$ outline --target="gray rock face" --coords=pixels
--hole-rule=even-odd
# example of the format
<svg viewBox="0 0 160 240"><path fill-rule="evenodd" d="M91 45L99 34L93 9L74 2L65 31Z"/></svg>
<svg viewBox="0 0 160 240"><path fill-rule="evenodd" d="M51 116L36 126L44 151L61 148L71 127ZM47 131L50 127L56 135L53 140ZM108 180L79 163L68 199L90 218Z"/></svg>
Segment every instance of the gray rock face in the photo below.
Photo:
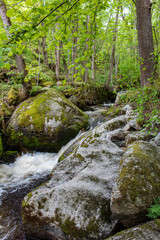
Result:
<svg viewBox="0 0 160 240"><path fill-rule="evenodd" d="M137 131L138 132L133 132L128 134L125 139L125 143L127 147L132 143L135 141L139 140L148 141L153 137L151 134L147 134L147 132L143 132Z"/></svg>
<svg viewBox="0 0 160 240"><path fill-rule="evenodd" d="M141 130L141 128L138 124L137 122L138 114L134 111L130 105L126 105L123 109L122 111L126 113L126 120L127 124L128 124L134 129L138 131L139 130Z"/></svg>
<svg viewBox="0 0 160 240"><path fill-rule="evenodd" d="M159 146L160 146L160 133L158 133L157 136L150 141L151 143L156 145Z"/></svg>
<svg viewBox="0 0 160 240"><path fill-rule="evenodd" d="M154 198L158 197L160 194L160 147L157 147L149 143L142 141L137 141L130 145L127 149L122 158L117 180L112 193L111 202L111 210L115 217L119 219L125 227L129 227L133 226L138 223L142 222L143 218L145 218L147 208L152 204Z"/></svg>
<svg viewBox="0 0 160 240"><path fill-rule="evenodd" d="M64 239L99 239L97 240L103 239L111 233L117 224L117 220L113 218L110 209L110 199L113 186L115 182L120 161L123 151L108 139L107 135L109 130L113 130L124 126L124 115L101 125L98 127L90 131L84 136L74 145L73 149L64 160L57 164L52 173L52 177L50 181L37 189L25 197L22 206L24 224L27 235L33 237L41 239L55 239L59 240Z"/></svg>
<svg viewBox="0 0 160 240"><path fill-rule="evenodd" d="M22 103L20 105L15 111L12 116L10 120L9 125L7 130L8 134L8 139L7 143L10 148L15 150L20 147L40 151L45 151L56 152L65 144L70 140L75 137L80 130L87 127L88 123L88 118L85 114L62 95L58 92L53 89L41 93L34 97L28 99Z"/></svg>
<svg viewBox="0 0 160 240"><path fill-rule="evenodd" d="M159 240L160 238L160 220L158 219L151 221L144 224L140 225L134 227L123 231L113 236L106 239L107 240L151 240L151 239L155 240Z"/></svg>

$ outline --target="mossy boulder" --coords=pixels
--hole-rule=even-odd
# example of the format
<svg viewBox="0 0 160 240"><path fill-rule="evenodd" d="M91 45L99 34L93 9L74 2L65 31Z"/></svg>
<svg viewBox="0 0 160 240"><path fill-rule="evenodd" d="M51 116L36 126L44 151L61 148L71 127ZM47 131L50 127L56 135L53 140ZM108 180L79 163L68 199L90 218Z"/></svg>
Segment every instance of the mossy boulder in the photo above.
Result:
<svg viewBox="0 0 160 240"><path fill-rule="evenodd" d="M117 217L125 227L130 227L143 221L146 215L147 209L153 202L154 198L157 198L160 194L160 147L155 146L147 142L141 141L136 141L128 147L122 158L119 171L117 180L112 193L111 204L111 210L115 217Z"/></svg>
<svg viewBox="0 0 160 240"><path fill-rule="evenodd" d="M81 137L68 152L67 157L57 164L53 170L51 180L42 186L32 192L24 198L22 205L22 213L26 234L28 237L39 239L56 239L60 240L79 239L88 240L86 239L98 240L103 239L110 235L117 225L117 219L113 218L110 209L110 200L112 189L116 180L119 164L123 151L108 139L106 138L109 131L121 126L124 126L124 116L122 116L102 124Z"/></svg>
<svg viewBox="0 0 160 240"><path fill-rule="evenodd" d="M17 105L19 98L19 90L17 88L13 87L12 87L9 92L8 95L8 101L9 105Z"/></svg>
<svg viewBox="0 0 160 240"><path fill-rule="evenodd" d="M2 156L3 162L6 163L11 163L15 161L15 160L19 155L20 154L16 151L12 151L8 150L9 151L4 152Z"/></svg>
<svg viewBox="0 0 160 240"><path fill-rule="evenodd" d="M12 113L13 112L12 107L9 107L6 102L4 102L0 101L0 119L5 118L3 119L7 119L11 117Z"/></svg>
<svg viewBox="0 0 160 240"><path fill-rule="evenodd" d="M82 128L86 129L88 125L88 118L85 114L62 95L58 92L56 90L52 89L43 92L34 97L32 97L20 104L13 114L10 120L7 130L8 137L7 142L8 147L12 150L16 150L22 148L26 148L30 150L36 150L43 151L56 152L65 144L71 139L75 137Z"/></svg>
<svg viewBox="0 0 160 240"><path fill-rule="evenodd" d="M132 228L125 230L122 231L113 236L106 239L107 240L151 240L151 239L155 240L159 240L160 238L160 219L156 219L145 223L145 224L138 225Z"/></svg>
<svg viewBox="0 0 160 240"><path fill-rule="evenodd" d="M64 95L77 106L81 109L83 110L87 110L89 105L102 104L105 102L112 102L114 101L116 97L115 93L111 92L104 87L100 86L96 86L80 84L79 85L73 88L67 89L63 91Z"/></svg>

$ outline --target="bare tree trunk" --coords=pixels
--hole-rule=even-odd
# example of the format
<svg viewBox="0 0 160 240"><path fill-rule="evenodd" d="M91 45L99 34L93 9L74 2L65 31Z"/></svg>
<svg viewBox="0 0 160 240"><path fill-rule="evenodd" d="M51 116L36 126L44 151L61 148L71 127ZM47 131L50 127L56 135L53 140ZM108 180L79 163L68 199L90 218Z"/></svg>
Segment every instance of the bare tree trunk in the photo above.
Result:
<svg viewBox="0 0 160 240"><path fill-rule="evenodd" d="M77 57L77 42L78 38L77 35L73 37L73 41L72 56L72 64L75 64L75 60ZM78 16L75 20L74 18L73 25L73 29L72 33L73 35L77 34L78 30ZM72 69L72 82L73 82L75 78L74 75L77 74L78 71L77 70L75 65Z"/></svg>
<svg viewBox="0 0 160 240"><path fill-rule="evenodd" d="M40 57L41 43L39 39L39 54L38 67L40 68ZM39 79L40 75L40 69L39 70L36 84L38 90Z"/></svg>
<svg viewBox="0 0 160 240"><path fill-rule="evenodd" d="M95 81L95 72L96 74L95 70L96 72L95 67L95 58L96 52L95 39L93 42L92 50L93 48L92 61L92 80Z"/></svg>
<svg viewBox="0 0 160 240"><path fill-rule="evenodd" d="M112 47L111 58L110 67L107 80L106 84L106 88L110 87L109 86L110 81L112 76L112 72L114 65L115 50L115 46L117 35L117 27L118 23L119 11L119 7L118 5L117 10L115 21L115 26L113 30L113 43Z"/></svg>
<svg viewBox="0 0 160 240"><path fill-rule="evenodd" d="M22 92L23 98L27 98L29 95L29 90L31 89L31 85L30 81L26 82L24 80L28 73L26 69L25 61L24 60L22 56L23 55L15 55L15 59L17 66L18 71L23 74L22 75L23 79L22 80L22 88L23 94ZM10 18L6 15L7 11L7 9L5 3L1 0L0 1L0 14L3 22L4 28L9 39L11 36L11 35L9 31L10 26L11 28L11 23Z"/></svg>
<svg viewBox="0 0 160 240"><path fill-rule="evenodd" d="M60 70L60 53L61 41L59 41L59 46L55 46L55 63L56 61L55 72L56 80L58 81L59 80ZM57 28L59 28L59 24L56 24L55 30L53 28L53 39L54 37L54 33L56 29Z"/></svg>
<svg viewBox="0 0 160 240"><path fill-rule="evenodd" d="M141 83L141 86L144 86L150 84L149 80L154 80L155 76L155 61L154 52L153 37L152 33L151 14L151 8L152 4L151 4L150 0L136 0L137 21L138 39L139 54L140 60Z"/></svg>
<svg viewBox="0 0 160 240"><path fill-rule="evenodd" d="M61 43L62 56L63 66L65 74L66 74L67 80L69 79L68 70L67 63L65 57L63 48L63 44Z"/></svg>
<svg viewBox="0 0 160 240"><path fill-rule="evenodd" d="M83 63L83 68L84 66L85 70L83 77L84 82L87 83L88 79L88 68L86 67L87 61L86 59ZM88 34L88 28L89 20L89 16L88 14L86 21L86 34ZM88 40L89 40L87 36L85 44L85 51L89 50L88 49Z"/></svg>
<svg viewBox="0 0 160 240"><path fill-rule="evenodd" d="M44 62L46 66L49 66L48 60L48 56L46 42L46 37L45 35L42 39L42 43L43 53ZM42 26L44 26L44 23L42 23Z"/></svg>

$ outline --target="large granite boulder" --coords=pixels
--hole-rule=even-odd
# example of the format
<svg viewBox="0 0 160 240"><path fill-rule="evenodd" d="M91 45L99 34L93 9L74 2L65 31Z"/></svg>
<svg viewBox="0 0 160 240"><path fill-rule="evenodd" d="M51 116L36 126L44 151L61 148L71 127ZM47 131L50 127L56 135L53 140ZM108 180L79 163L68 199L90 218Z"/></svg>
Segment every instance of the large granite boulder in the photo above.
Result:
<svg viewBox="0 0 160 240"><path fill-rule="evenodd" d="M151 240L151 239L155 240L159 240L160 238L160 219L156 219L149 222L147 222L144 224L138 225L134 227L120 232L113 236L106 239L107 240Z"/></svg>
<svg viewBox="0 0 160 240"><path fill-rule="evenodd" d="M88 123L88 117L78 108L57 91L52 89L43 92L34 97L32 97L20 104L11 117L7 131L8 137L7 144L9 148L15 150L15 149L24 148L24 147L31 150L48 151L52 152L57 151L65 144L71 139L75 137L80 130L87 127Z"/></svg>
<svg viewBox="0 0 160 240"><path fill-rule="evenodd" d="M66 158L59 162L53 170L51 180L26 196L22 204L22 213L26 234L28 236L32 238L45 239L45 240L52 239L56 240L69 239L97 239L99 240L109 236L116 226L118 221L112 217L110 209L110 200L112 189L116 180L119 165L123 152L121 149L108 139L107 135L110 131L124 126L124 115L108 122L102 124L81 137L74 145L68 153Z"/></svg>
<svg viewBox="0 0 160 240"><path fill-rule="evenodd" d="M141 141L137 141L130 145L127 149L122 158L119 171L117 180L112 193L111 204L111 210L115 217L118 218L125 227L129 227L133 226L138 223L142 222L145 218L148 207L153 203L153 199L160 195L160 148L147 142Z"/></svg>

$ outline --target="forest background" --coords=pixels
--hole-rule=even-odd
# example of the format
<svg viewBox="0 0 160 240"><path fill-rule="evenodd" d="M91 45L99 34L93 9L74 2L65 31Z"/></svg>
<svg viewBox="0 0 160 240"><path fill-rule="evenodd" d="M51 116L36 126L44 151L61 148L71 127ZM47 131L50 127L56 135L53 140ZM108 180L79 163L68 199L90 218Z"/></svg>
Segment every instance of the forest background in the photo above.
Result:
<svg viewBox="0 0 160 240"><path fill-rule="evenodd" d="M159 104L160 92L160 62L159 58L160 38L160 5L159 1L141 0L134 1L128 0L123 1L117 0L108 1L96 0L68 0L64 1L48 0L39 1L35 0L6 0L0 2L0 12L1 16L0 27L0 64L1 72L0 81L1 101L6 101L5 97L12 87L22 90L23 94L23 99L34 94L39 91L44 87L55 87L59 90L67 89L79 86L90 85L98 86L101 85L115 92L122 90L129 91L129 94L121 101L132 102L139 114L139 123L144 125L149 130L156 134L159 130L160 120L160 108Z"/></svg>

